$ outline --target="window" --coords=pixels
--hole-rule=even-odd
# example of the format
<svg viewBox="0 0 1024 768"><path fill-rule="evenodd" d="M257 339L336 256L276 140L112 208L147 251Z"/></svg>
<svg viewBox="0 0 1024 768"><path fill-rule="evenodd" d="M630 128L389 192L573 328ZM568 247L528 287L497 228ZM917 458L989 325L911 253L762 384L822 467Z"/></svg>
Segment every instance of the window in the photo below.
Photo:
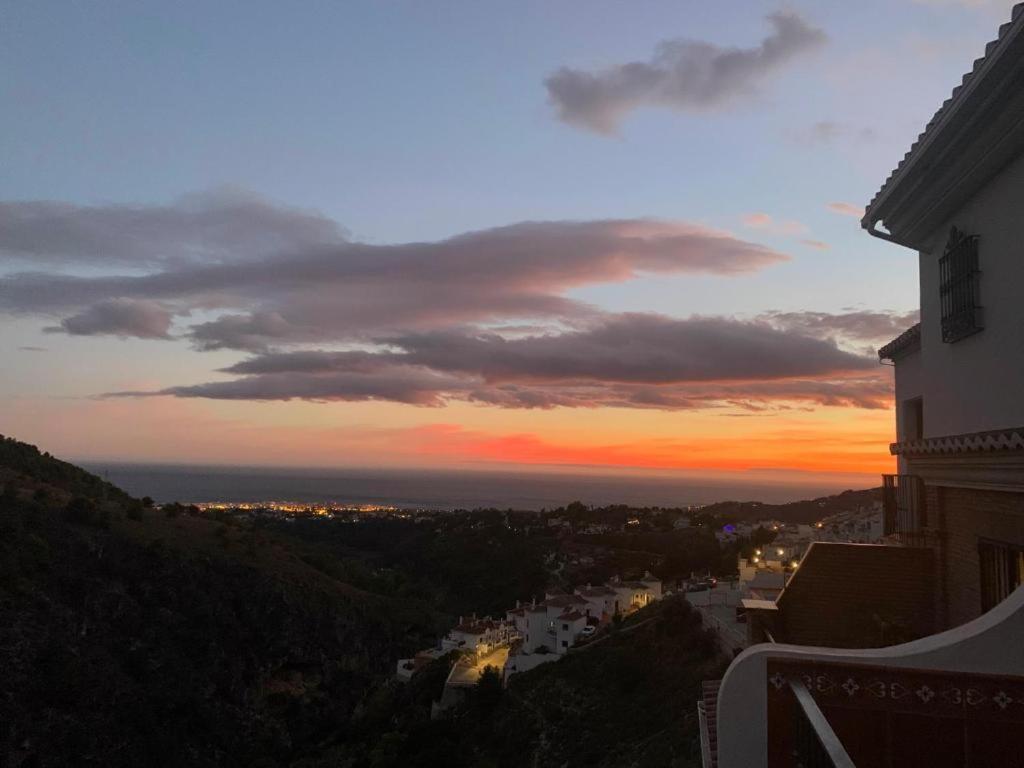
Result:
<svg viewBox="0 0 1024 768"><path fill-rule="evenodd" d="M979 553L981 576L981 590L982 612L988 611L1008 596L1024 581L1024 547L1005 543L984 540L979 543Z"/></svg>
<svg viewBox="0 0 1024 768"><path fill-rule="evenodd" d="M567 648L568 646L568 642L567 640L563 640L561 641L561 645L563 648Z"/></svg>
<svg viewBox="0 0 1024 768"><path fill-rule="evenodd" d="M569 629L569 628L568 624L564 623L562 625L562 630L564 631L568 631Z"/></svg>
<svg viewBox="0 0 1024 768"><path fill-rule="evenodd" d="M965 234L953 227L945 251L939 262L940 270L940 295L942 340L947 343L953 343L982 329L979 300L978 236Z"/></svg>
<svg viewBox="0 0 1024 768"><path fill-rule="evenodd" d="M900 440L917 440L922 439L924 434L923 425L923 398L917 397L903 401L903 428Z"/></svg>

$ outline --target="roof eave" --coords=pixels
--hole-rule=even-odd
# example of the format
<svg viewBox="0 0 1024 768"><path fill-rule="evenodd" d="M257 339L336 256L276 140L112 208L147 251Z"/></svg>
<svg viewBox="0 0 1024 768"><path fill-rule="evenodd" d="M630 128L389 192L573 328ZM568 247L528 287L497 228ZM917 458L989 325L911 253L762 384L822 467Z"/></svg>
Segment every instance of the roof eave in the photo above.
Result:
<svg viewBox="0 0 1024 768"><path fill-rule="evenodd" d="M971 103L979 92L988 87L995 93L982 94L981 103L991 105L992 101L1006 94L985 80L996 68L1001 69L999 76L1004 78L1016 71L1013 65L1021 60L1020 50L1024 41L1024 2L1013 7L1012 21L1000 27L999 37L986 46L985 55L974 62L974 66L938 111L866 208L861 224L871 235L912 248L923 249L926 233L922 233L919 224L924 214L912 215L910 221L901 221L901 213L905 214L910 199L920 211L933 212L938 204L944 202L950 207L949 190L933 185L921 185L921 177L934 170L934 155L942 154L959 135L956 124L966 122L978 112L979 105ZM1010 63L1009 68L1002 66L1008 59ZM883 223L887 231L878 229Z"/></svg>

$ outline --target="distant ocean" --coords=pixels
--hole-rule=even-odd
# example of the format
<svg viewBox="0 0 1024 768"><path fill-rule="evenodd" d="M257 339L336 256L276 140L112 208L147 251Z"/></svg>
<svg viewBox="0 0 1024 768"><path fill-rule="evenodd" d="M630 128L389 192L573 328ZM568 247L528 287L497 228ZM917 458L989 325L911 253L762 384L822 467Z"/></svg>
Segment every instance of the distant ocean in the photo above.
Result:
<svg viewBox="0 0 1024 768"><path fill-rule="evenodd" d="M488 507L534 510L555 508L576 500L593 505L626 504L641 506L684 506L728 500L751 500L779 503L833 494L846 488L835 485L729 482L704 483L689 477L460 471L252 468L127 464L82 462L89 469L137 497L148 495L158 502L180 501L184 503L286 501L374 505L427 509L468 509Z"/></svg>

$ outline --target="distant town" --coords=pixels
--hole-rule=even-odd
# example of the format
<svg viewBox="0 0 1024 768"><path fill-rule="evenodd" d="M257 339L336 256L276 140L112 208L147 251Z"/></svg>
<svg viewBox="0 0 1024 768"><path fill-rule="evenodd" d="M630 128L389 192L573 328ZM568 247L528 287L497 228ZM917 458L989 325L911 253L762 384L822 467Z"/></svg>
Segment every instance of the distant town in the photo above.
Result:
<svg viewBox="0 0 1024 768"><path fill-rule="evenodd" d="M515 675L587 647L618 626L623 618L677 591L701 613L704 623L717 634L721 649L729 656L748 645L745 605L776 600L814 542L877 543L884 539L883 502L865 491L863 500L854 506L835 502L835 497L817 500L814 506L826 514L813 523L788 522L773 518L732 521L729 517L709 514L707 506L674 509L569 507L534 515L533 529L555 534L571 554L559 562L552 575L568 566L594 566L595 556L581 553L576 537L589 538L667 529L714 540L724 554L735 552L735 569L708 570L672 580L669 586L648 570L633 580L614 575L603 583L546 589L542 599L519 600L500 617L463 616L436 645L396 661L396 679L405 683L427 665L453 652L457 656L433 711L435 716L461 702L489 668L506 683ZM416 519L412 511L373 510L372 514ZM595 522L592 517L609 518L611 509L623 518L618 522ZM354 523L361 518L339 508L336 513ZM446 513L416 512L422 521ZM763 505L751 504L745 508L760 509ZM529 523L520 532L530 533ZM506 512L506 526L512 518Z"/></svg>

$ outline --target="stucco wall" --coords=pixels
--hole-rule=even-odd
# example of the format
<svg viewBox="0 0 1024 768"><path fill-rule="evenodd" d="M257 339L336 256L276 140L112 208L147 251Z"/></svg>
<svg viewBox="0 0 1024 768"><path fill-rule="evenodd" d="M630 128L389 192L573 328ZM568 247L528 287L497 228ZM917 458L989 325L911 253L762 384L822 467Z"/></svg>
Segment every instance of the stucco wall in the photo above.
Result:
<svg viewBox="0 0 1024 768"><path fill-rule="evenodd" d="M999 173L972 201L961 209L932 235L930 249L919 254L922 322L921 381L924 399L924 437L932 437L1024 426L1024 313L1024 214L1024 155ZM939 263L952 225L969 234L979 235L980 301L983 308L984 330L950 345L942 342L939 285ZM908 365L906 378L900 362L896 387L909 387L914 375Z"/></svg>
<svg viewBox="0 0 1024 768"><path fill-rule="evenodd" d="M925 387L921 351L916 351L899 358L895 366L895 407L897 440L901 441L907 439L907 430L904 420L904 411L903 404L908 400L923 396ZM924 419L926 425L928 421L928 402L924 403Z"/></svg>

